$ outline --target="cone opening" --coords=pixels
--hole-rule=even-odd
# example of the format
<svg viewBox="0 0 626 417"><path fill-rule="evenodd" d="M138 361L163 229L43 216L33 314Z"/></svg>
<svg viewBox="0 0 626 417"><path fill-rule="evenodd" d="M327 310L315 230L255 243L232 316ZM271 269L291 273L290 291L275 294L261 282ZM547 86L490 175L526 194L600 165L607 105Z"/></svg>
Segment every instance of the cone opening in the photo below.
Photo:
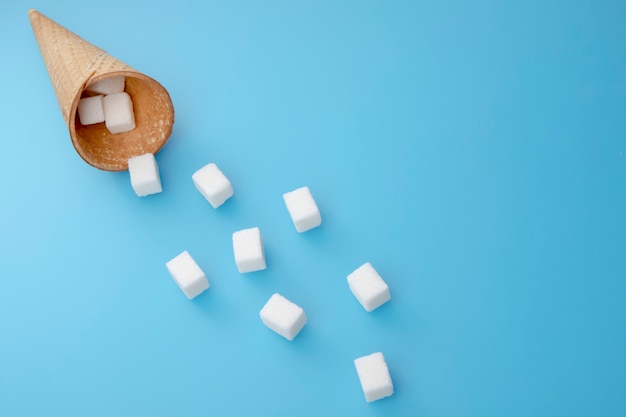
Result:
<svg viewBox="0 0 626 417"><path fill-rule="evenodd" d="M90 79L89 84L109 77L126 76L126 91L132 99L136 126L132 131L115 134L110 133L103 123L85 126L81 124L77 115L78 103L86 85L76 94L70 114L69 127L73 144L80 156L88 163L100 169L111 171L122 171L128 169L128 158L148 153L156 153L163 147L171 134L174 120L174 113L172 103L168 93L158 82L140 73L132 71L115 71Z"/></svg>

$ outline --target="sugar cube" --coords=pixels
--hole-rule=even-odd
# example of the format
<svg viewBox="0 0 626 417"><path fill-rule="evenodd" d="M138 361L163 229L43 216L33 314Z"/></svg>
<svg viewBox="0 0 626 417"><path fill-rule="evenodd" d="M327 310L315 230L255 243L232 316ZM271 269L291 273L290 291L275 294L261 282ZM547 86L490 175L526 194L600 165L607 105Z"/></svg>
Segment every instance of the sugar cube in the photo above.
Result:
<svg viewBox="0 0 626 417"><path fill-rule="evenodd" d="M135 127L135 121L132 101L129 95L124 92L120 92L106 95L103 100L105 120L105 124L108 130L113 134L125 132L133 130Z"/></svg>
<svg viewBox="0 0 626 417"><path fill-rule="evenodd" d="M166 263L166 266L171 276L189 300L192 299L204 291L210 286L205 274L193 259L189 253L186 250Z"/></svg>
<svg viewBox="0 0 626 417"><path fill-rule="evenodd" d="M275 292L269 299L260 312L260 316L264 324L272 330L289 340L293 340L306 323L306 316L302 308Z"/></svg>
<svg viewBox="0 0 626 417"><path fill-rule="evenodd" d="M143 155L133 157L128 160L128 167L130 176L131 184L136 194L141 197L162 192L162 188L160 178L158 166L155 158L152 153L147 153Z"/></svg>
<svg viewBox="0 0 626 417"><path fill-rule="evenodd" d="M213 163L209 163L197 171L192 176L193 182L198 190L212 206L212 207L217 208L223 204L227 199L231 197L234 193L231 183L218 167Z"/></svg>
<svg viewBox="0 0 626 417"><path fill-rule="evenodd" d="M265 254L261 234L258 227L254 227L234 232L232 238L235 261L239 272L242 273L257 271L266 269Z"/></svg>
<svg viewBox="0 0 626 417"><path fill-rule="evenodd" d="M83 125L90 125L103 122L105 120L103 104L103 98L102 94L97 96L82 98L79 101L77 109L80 122Z"/></svg>
<svg viewBox="0 0 626 417"><path fill-rule="evenodd" d="M123 92L125 88L125 76L117 76L115 77L111 77L100 80L87 86L85 90L92 92L105 95L110 94L116 93Z"/></svg>
<svg viewBox="0 0 626 417"><path fill-rule="evenodd" d="M320 225L322 221L320 212L312 195L308 187L302 187L293 191L283 194L283 198L297 232L301 233L316 227Z"/></svg>
<svg viewBox="0 0 626 417"><path fill-rule="evenodd" d="M393 385L384 356L380 351L372 354L355 359L354 362L361 385L366 401L371 402L390 396L394 393Z"/></svg>
<svg viewBox="0 0 626 417"><path fill-rule="evenodd" d="M391 299L390 291L388 286L369 262L363 265L348 275L347 280L351 291L367 312L370 312Z"/></svg>

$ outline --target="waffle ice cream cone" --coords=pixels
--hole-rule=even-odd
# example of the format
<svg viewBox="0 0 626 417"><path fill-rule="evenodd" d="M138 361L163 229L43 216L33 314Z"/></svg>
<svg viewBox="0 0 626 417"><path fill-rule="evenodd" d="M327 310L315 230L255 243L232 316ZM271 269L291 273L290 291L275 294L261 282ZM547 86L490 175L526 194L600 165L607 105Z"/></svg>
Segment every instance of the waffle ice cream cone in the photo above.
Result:
<svg viewBox="0 0 626 417"><path fill-rule="evenodd" d="M73 145L80 156L89 164L100 169L110 171L122 171L128 169L127 161L131 157L148 153L157 153L170 137L174 121L174 109L168 92L156 81L132 68L38 12L31 9L28 13L33 30L58 100L62 115L67 125ZM124 133L112 134L108 131L103 123L86 126L81 125L77 116L77 106L83 92L89 84L106 78L124 76L126 80L126 92L130 95L133 102L136 126L133 130Z"/></svg>

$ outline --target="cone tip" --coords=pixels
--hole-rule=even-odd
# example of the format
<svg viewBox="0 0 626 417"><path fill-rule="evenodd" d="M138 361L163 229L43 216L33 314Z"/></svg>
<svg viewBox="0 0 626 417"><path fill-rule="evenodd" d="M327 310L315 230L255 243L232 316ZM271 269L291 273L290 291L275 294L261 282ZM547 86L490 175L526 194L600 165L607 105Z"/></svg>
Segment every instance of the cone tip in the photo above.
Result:
<svg viewBox="0 0 626 417"><path fill-rule="evenodd" d="M36 10L32 8L28 10L28 16L31 21L33 20L33 18L40 15L40 13Z"/></svg>

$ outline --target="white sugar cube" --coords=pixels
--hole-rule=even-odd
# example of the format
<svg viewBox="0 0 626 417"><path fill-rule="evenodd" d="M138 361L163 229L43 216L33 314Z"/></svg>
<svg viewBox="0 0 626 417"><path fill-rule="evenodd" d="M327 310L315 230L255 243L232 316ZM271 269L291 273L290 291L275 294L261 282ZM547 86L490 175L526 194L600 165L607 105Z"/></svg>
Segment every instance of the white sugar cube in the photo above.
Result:
<svg viewBox="0 0 626 417"><path fill-rule="evenodd" d="M97 96L89 97L80 99L78 105L77 109L80 122L83 125L90 125L103 122L105 120L103 104L103 98L102 94Z"/></svg>
<svg viewBox="0 0 626 417"><path fill-rule="evenodd" d="M107 95L103 98L105 121L106 127L113 134L125 132L133 130L135 127L135 121L132 101L129 95L124 92L120 92Z"/></svg>
<svg viewBox="0 0 626 417"><path fill-rule="evenodd" d="M264 324L272 330L289 340L293 340L306 323L306 316L302 308L275 292L270 298L260 312L260 316Z"/></svg>
<svg viewBox="0 0 626 417"><path fill-rule="evenodd" d="M128 160L128 167L130 176L131 184L136 194L141 197L162 192L162 188L160 178L157 162L153 154L148 153L143 155L133 157Z"/></svg>
<svg viewBox="0 0 626 417"><path fill-rule="evenodd" d="M255 227L234 232L232 238L235 261L239 272L242 273L257 271L266 269L265 257L262 239L259 227Z"/></svg>
<svg viewBox="0 0 626 417"><path fill-rule="evenodd" d="M283 194L283 198L296 230L301 233L316 227L320 225L322 221L319 209L318 208L308 187L302 187L293 191Z"/></svg>
<svg viewBox="0 0 626 417"><path fill-rule="evenodd" d="M103 79L96 82L87 86L85 90L92 92L105 95L110 94L116 93L123 92L125 88L125 76L117 76Z"/></svg>
<svg viewBox="0 0 626 417"><path fill-rule="evenodd" d="M393 385L384 356L380 351L372 354L355 359L354 362L365 398L367 402L375 401L392 395L394 391Z"/></svg>
<svg viewBox="0 0 626 417"><path fill-rule="evenodd" d="M205 274L187 251L183 251L183 252L166 263L166 266L170 274L174 280L187 297L188 299L192 299L204 291L210 286Z"/></svg>
<svg viewBox="0 0 626 417"><path fill-rule="evenodd" d="M366 263L354 271L347 277L348 284L353 294L365 309L366 311L370 312L391 299L389 288L384 280L380 276L370 263Z"/></svg>
<svg viewBox="0 0 626 417"><path fill-rule="evenodd" d="M231 197L234 193L231 183L218 167L213 163L209 163L197 171L192 176L193 182L198 190L212 206L212 207L217 208L223 204L227 199Z"/></svg>

